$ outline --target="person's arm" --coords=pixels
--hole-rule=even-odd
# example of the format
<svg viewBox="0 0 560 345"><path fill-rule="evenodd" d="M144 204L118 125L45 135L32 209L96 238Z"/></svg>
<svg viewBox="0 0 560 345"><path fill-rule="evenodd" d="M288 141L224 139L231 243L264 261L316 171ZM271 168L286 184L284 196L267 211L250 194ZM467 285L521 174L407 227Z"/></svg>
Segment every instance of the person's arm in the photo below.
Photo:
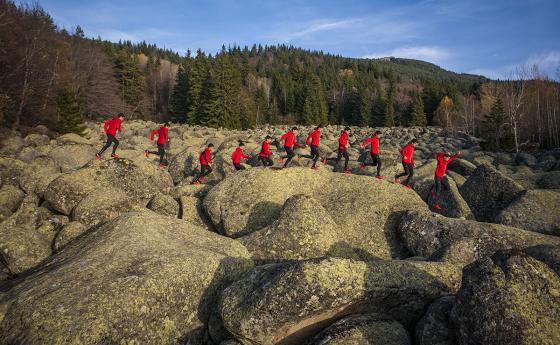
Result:
<svg viewBox="0 0 560 345"><path fill-rule="evenodd" d="M286 140L287 136L287 133L284 133L280 138L280 143L281 143Z"/></svg>
<svg viewBox="0 0 560 345"><path fill-rule="evenodd" d="M457 153L450 158L449 162L450 162L456 159L461 153L461 151L458 151Z"/></svg>
<svg viewBox="0 0 560 345"><path fill-rule="evenodd" d="M104 132L106 133L108 131L110 124L109 125L110 121L111 120L106 120L104 123Z"/></svg>
<svg viewBox="0 0 560 345"><path fill-rule="evenodd" d="M164 139L165 141L169 141L169 132L167 127L165 127L164 130Z"/></svg>
<svg viewBox="0 0 560 345"><path fill-rule="evenodd" d="M310 134L307 138L305 143L307 144L305 145L309 145L312 139L312 134Z"/></svg>
<svg viewBox="0 0 560 345"><path fill-rule="evenodd" d="M251 156L246 154L243 150L242 152L242 157L246 159L252 158L251 157Z"/></svg>
<svg viewBox="0 0 560 345"><path fill-rule="evenodd" d="M151 134L151 141L154 141L155 135L157 134L157 130L153 130Z"/></svg>

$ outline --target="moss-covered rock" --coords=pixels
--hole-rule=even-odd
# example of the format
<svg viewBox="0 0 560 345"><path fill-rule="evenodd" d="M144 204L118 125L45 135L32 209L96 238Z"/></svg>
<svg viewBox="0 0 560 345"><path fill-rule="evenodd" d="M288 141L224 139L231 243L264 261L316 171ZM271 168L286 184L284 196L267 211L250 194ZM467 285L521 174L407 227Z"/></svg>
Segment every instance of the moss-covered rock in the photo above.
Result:
<svg viewBox="0 0 560 345"><path fill-rule="evenodd" d="M3 185L0 189L0 222L1 222L8 217L14 213L18 208L25 195L18 187L11 185Z"/></svg>
<svg viewBox="0 0 560 345"><path fill-rule="evenodd" d="M473 173L461 187L460 192L463 197L471 209L476 219L480 221L493 221L497 214L515 200L524 189L523 187L488 164L481 164Z"/></svg>
<svg viewBox="0 0 560 345"><path fill-rule="evenodd" d="M350 314L367 312L384 314L408 326L413 325L421 316L428 305L437 298L457 291L461 277L461 267L450 263L394 261L380 261L364 262L347 259L331 258L259 266L223 291L219 309L225 328L244 343L269 345L284 342L294 344L300 343L334 321Z"/></svg>
<svg viewBox="0 0 560 345"><path fill-rule="evenodd" d="M208 226L206 218L204 214L202 203L200 199L193 196L183 196L180 198L181 212L180 210L181 218L184 220L198 226L207 228Z"/></svg>
<svg viewBox="0 0 560 345"><path fill-rule="evenodd" d="M35 133L31 133L24 138L24 141L25 145L30 146L35 146L47 145L50 143L50 139L47 135Z"/></svg>
<svg viewBox="0 0 560 345"><path fill-rule="evenodd" d="M519 248L541 244L560 244L560 238L528 231L503 225L448 218L435 214L430 214L415 212L407 212L403 217L399 225L399 233L409 251L414 255L430 257L435 260L447 260L468 263L480 258L493 254L496 250L502 249Z"/></svg>
<svg viewBox="0 0 560 345"><path fill-rule="evenodd" d="M111 191L120 190L126 194L131 203L145 206L156 193L164 191L169 191L172 186L172 181L170 176L166 171L162 171L152 164L141 158L123 159L95 162L84 168L60 176L51 182L45 192L45 199L58 211L64 214L69 215L82 199L96 191Z"/></svg>
<svg viewBox="0 0 560 345"><path fill-rule="evenodd" d="M369 314L365 315L351 315L340 320L331 325L305 344L307 345L410 345L411 343L409 336L406 330L400 323L377 314Z"/></svg>
<svg viewBox="0 0 560 345"><path fill-rule="evenodd" d="M49 153L48 156L52 158L61 168L63 173L65 172L80 168L84 166L89 162L95 159L96 150L92 145L72 144L62 145L54 147Z"/></svg>
<svg viewBox="0 0 560 345"><path fill-rule="evenodd" d="M55 255L38 270L16 282L0 303L4 316L0 323L1 344L25 343L30 344L175 344L181 341L195 343L219 292L240 274L252 266L248 251L237 242L193 226L180 220L163 216L147 211L128 213L76 239Z"/></svg>
<svg viewBox="0 0 560 345"><path fill-rule="evenodd" d="M445 216L453 218L474 219L474 217L469 206L463 198L455 182L452 178L445 176L443 180L441 193L437 202L441 207L440 213ZM437 203L434 195L430 193L427 199L428 204L433 206Z"/></svg>
<svg viewBox="0 0 560 345"><path fill-rule="evenodd" d="M491 344L498 345L525 345L530 344L551 345L560 343L560 277L545 264L518 251L499 251L495 255L479 260L465 268L462 285L457 297L455 306L452 311L452 319L455 326L459 345Z"/></svg>
<svg viewBox="0 0 560 345"><path fill-rule="evenodd" d="M514 201L497 215L494 222L501 224L512 226L532 231L553 235L560 236L560 190L530 190L521 193Z"/></svg>
<svg viewBox="0 0 560 345"><path fill-rule="evenodd" d="M73 221L77 221L83 224L88 228L115 218L124 213L128 212L133 206L131 200L125 192L119 189L107 190L98 190L85 196L72 211L71 217Z"/></svg>
<svg viewBox="0 0 560 345"><path fill-rule="evenodd" d="M405 210L427 210L427 206L416 193L401 186L364 176L338 174L322 170L316 171L304 168L292 168L283 170L255 169L236 173L212 188L204 200L204 206L210 218L223 234L233 237L243 236L269 225L280 216L283 206L287 199L296 194L305 194L314 198L324 208L331 218L344 233L343 237L339 238L340 245L356 248L371 256L382 258L400 257L404 255L400 242L395 231L397 222Z"/></svg>
<svg viewBox="0 0 560 345"><path fill-rule="evenodd" d="M459 158L458 158L454 160L449 164L448 169L457 173L465 177L469 176L476 170L476 166L472 163L466 160Z"/></svg>
<svg viewBox="0 0 560 345"><path fill-rule="evenodd" d="M558 171L553 171L545 173L541 175L540 176L536 183L539 188L550 189L560 189L560 170Z"/></svg>
<svg viewBox="0 0 560 345"><path fill-rule="evenodd" d="M418 345L453 345L457 344L453 328L450 321L450 314L455 302L455 296L445 296L435 301L430 305L425 314L416 325L415 330L415 343Z"/></svg>
<svg viewBox="0 0 560 345"><path fill-rule="evenodd" d="M53 243L53 250L58 251L66 245L71 241L76 238L80 235L88 230L88 227L81 223L76 221L72 221L62 227L57 233Z"/></svg>
<svg viewBox="0 0 560 345"><path fill-rule="evenodd" d="M556 245L539 245L537 246L529 247L524 249L523 251L530 256L546 264L560 276L560 246Z"/></svg>
<svg viewBox="0 0 560 345"><path fill-rule="evenodd" d="M178 217L179 213L179 205L175 199L169 195L158 192L150 201L147 206L150 209L157 213L167 216L174 217Z"/></svg>
<svg viewBox="0 0 560 345"><path fill-rule="evenodd" d="M56 228L54 222L50 222L52 215L46 208L38 207L39 199L34 195L30 195L25 197L17 211L0 224L0 269L10 275L18 274L38 264L45 259L51 254L51 243L54 238Z"/></svg>
<svg viewBox="0 0 560 345"><path fill-rule="evenodd" d="M337 248L337 243L344 237L344 230L339 228L319 202L309 196L299 194L291 197L285 203L280 216L273 224L241 238L240 242L244 244L252 255L254 260L261 263L308 259L323 257L329 254L334 255L351 255L351 253L335 252L345 248Z"/></svg>
<svg viewBox="0 0 560 345"><path fill-rule="evenodd" d="M23 138L16 133L12 132L9 136L5 137L1 142L0 149L0 154L5 155L10 155L12 156L16 154L21 147L25 145Z"/></svg>

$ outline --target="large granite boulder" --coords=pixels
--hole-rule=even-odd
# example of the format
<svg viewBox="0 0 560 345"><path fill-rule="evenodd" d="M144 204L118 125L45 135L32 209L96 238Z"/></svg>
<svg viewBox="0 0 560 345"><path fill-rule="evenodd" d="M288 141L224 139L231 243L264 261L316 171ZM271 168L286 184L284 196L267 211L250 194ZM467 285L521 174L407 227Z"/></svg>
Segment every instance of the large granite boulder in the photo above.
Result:
<svg viewBox="0 0 560 345"><path fill-rule="evenodd" d="M411 254L428 258L433 256L433 260L447 260L468 263L480 258L493 254L496 250L502 249L521 248L542 244L560 244L560 238L553 236L537 233L503 225L448 218L439 215L415 212L407 212L403 217L399 225L399 233Z"/></svg>
<svg viewBox="0 0 560 345"><path fill-rule="evenodd" d="M560 277L545 264L518 251L499 251L494 255L475 262L465 268L461 288L457 296L455 306L452 311L452 319L455 326L459 345L491 344L500 345L556 344L560 343Z"/></svg>
<svg viewBox="0 0 560 345"><path fill-rule="evenodd" d="M340 320L331 325L306 343L306 345L410 345L411 342L407 331L400 323L377 314L368 314L366 315L351 315Z"/></svg>
<svg viewBox="0 0 560 345"><path fill-rule="evenodd" d="M425 314L416 325L415 330L415 340L417 345L455 345L456 341L453 327L450 321L450 315L455 303L455 296L444 296L430 305Z"/></svg>
<svg viewBox="0 0 560 345"><path fill-rule="evenodd" d="M23 191L17 187L12 185L3 185L0 189L0 222L1 222L8 217L14 213L18 208L25 195Z"/></svg>
<svg viewBox="0 0 560 345"><path fill-rule="evenodd" d="M31 274L16 281L0 302L0 344L67 344L71 343L90 344L175 344L180 342L199 344L204 325L220 291L243 272L252 267L248 251L235 241L193 226L180 220L145 211L128 213L74 240Z"/></svg>
<svg viewBox="0 0 560 345"><path fill-rule="evenodd" d="M483 164L478 167L461 187L460 192L463 197L471 209L476 219L480 221L493 221L497 214L515 200L524 189L523 187L488 164Z"/></svg>
<svg viewBox="0 0 560 345"><path fill-rule="evenodd" d="M54 147L49 153L48 156L52 158L61 168L63 173L65 172L83 167L89 162L95 159L96 150L92 145L74 144L69 144L67 145L62 145Z"/></svg>
<svg viewBox="0 0 560 345"><path fill-rule="evenodd" d="M508 206L497 215L493 222L516 227L531 231L560 236L560 190L530 190L522 193Z"/></svg>
<svg viewBox="0 0 560 345"><path fill-rule="evenodd" d="M296 194L305 194L314 198L324 209L337 226L344 231L344 235L338 239L339 245L356 248L371 256L382 258L400 257L404 254L395 229L401 215L407 210L427 211L427 206L416 193L401 186L364 176L338 174L322 170L316 171L304 168L292 168L283 170L255 169L236 173L212 188L204 200L204 206L211 220L223 234L233 237L239 237L249 234L269 225L279 218L286 200Z"/></svg>
<svg viewBox="0 0 560 345"><path fill-rule="evenodd" d="M369 263L347 259L329 258L259 266L224 290L219 309L225 328L243 343L270 345L279 343L290 344L299 344L315 334L329 324L347 315L357 313L377 313L385 315L401 323L406 327L412 326L422 315L426 307L437 298L456 292L461 278L461 266L449 263L394 261L373 261Z"/></svg>

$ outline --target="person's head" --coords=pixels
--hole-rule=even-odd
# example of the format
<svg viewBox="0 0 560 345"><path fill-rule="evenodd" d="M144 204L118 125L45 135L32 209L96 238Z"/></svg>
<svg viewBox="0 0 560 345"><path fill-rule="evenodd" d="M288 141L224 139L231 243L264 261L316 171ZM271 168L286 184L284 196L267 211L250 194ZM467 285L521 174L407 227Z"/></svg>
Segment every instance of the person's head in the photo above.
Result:
<svg viewBox="0 0 560 345"><path fill-rule="evenodd" d="M447 152L444 151L443 154L443 158L446 162L447 161L451 158L451 155Z"/></svg>
<svg viewBox="0 0 560 345"><path fill-rule="evenodd" d="M299 130L298 129L297 127L292 127L291 131L295 133Z"/></svg>
<svg viewBox="0 0 560 345"><path fill-rule="evenodd" d="M320 124L314 129L319 130L324 128L323 124Z"/></svg>
<svg viewBox="0 0 560 345"><path fill-rule="evenodd" d="M415 138L411 140L410 143L411 145L415 147L416 146L418 142L417 139L415 139Z"/></svg>
<svg viewBox="0 0 560 345"><path fill-rule="evenodd" d="M351 130L350 127L346 127L345 126L344 131L349 132Z"/></svg>
<svg viewBox="0 0 560 345"><path fill-rule="evenodd" d="M117 117L121 119L122 120L123 120L125 116L124 113L121 112L117 114Z"/></svg>
<svg viewBox="0 0 560 345"><path fill-rule="evenodd" d="M270 136L266 136L265 139L266 143L267 141L269 144L272 139L272 137Z"/></svg>
<svg viewBox="0 0 560 345"><path fill-rule="evenodd" d="M238 145L238 147L243 148L245 145L245 143L241 140L239 140Z"/></svg>
<svg viewBox="0 0 560 345"><path fill-rule="evenodd" d="M207 146L207 148L211 151L213 151L214 145L213 143L209 143Z"/></svg>
<svg viewBox="0 0 560 345"><path fill-rule="evenodd" d="M170 123L168 122L167 121L164 125L164 127L170 128L168 127L170 127Z"/></svg>

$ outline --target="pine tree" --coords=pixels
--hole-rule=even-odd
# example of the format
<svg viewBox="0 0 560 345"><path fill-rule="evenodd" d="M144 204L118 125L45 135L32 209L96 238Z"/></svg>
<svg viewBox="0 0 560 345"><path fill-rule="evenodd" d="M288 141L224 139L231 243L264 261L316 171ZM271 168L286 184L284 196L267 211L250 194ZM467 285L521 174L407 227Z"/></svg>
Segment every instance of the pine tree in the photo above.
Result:
<svg viewBox="0 0 560 345"><path fill-rule="evenodd" d="M392 70L388 71L389 87L387 93L387 98L385 110L385 121L384 125L387 127L391 127L395 125L394 119L395 111L395 103L397 91L396 87L397 83L396 76Z"/></svg>
<svg viewBox="0 0 560 345"><path fill-rule="evenodd" d="M188 73L184 65L180 65L178 70L177 75L175 80L176 82L171 95L170 104L170 114L173 121L180 122L184 123L187 122L187 114L189 110L189 101L188 94L190 85L189 82Z"/></svg>
<svg viewBox="0 0 560 345"><path fill-rule="evenodd" d="M409 106L408 113L408 126L419 126L423 127L427 125L426 115L424 111L424 106L423 101L419 93L415 93L411 102Z"/></svg>
<svg viewBox="0 0 560 345"><path fill-rule="evenodd" d="M82 134L85 129L83 122L83 117L79 102L76 94L66 87L60 90L57 100L57 108L59 121L57 126L60 133L71 133Z"/></svg>
<svg viewBox="0 0 560 345"><path fill-rule="evenodd" d="M202 98L204 97L203 92L208 92L208 90L203 90L203 88L208 87L212 82L207 78L211 78L210 67L209 61L203 52L199 49L188 71L189 85L187 95L188 100L187 123L192 124L202 124L203 120L202 109L203 105Z"/></svg>
<svg viewBox="0 0 560 345"><path fill-rule="evenodd" d="M128 52L125 50L119 53L115 61L115 75L121 88L121 96L124 102L132 107L137 115L141 115L142 108L141 110L140 104L143 99L146 86L145 79L141 71L135 58Z"/></svg>
<svg viewBox="0 0 560 345"><path fill-rule="evenodd" d="M328 111L326 99L321 81L317 76L313 76L306 86L305 91L305 95L302 113L302 122L308 125L321 123L326 124L328 120L327 113Z"/></svg>
<svg viewBox="0 0 560 345"><path fill-rule="evenodd" d="M357 95L359 95L358 110L359 112L357 125L364 127L370 125L371 111L371 101L367 92L368 91L362 91Z"/></svg>
<svg viewBox="0 0 560 345"><path fill-rule="evenodd" d="M503 125L506 121L506 114L504 105L501 98L497 98L492 106L491 110L484 118L483 123L485 129L483 133L485 138L493 142L496 149L499 149L502 135L501 130Z"/></svg>
<svg viewBox="0 0 560 345"><path fill-rule="evenodd" d="M387 101L382 92L378 92L378 94L373 104L372 110L372 114L371 125L375 127L381 127L386 126L386 117Z"/></svg>
<svg viewBox="0 0 560 345"><path fill-rule="evenodd" d="M208 76L211 80L207 81L203 95L202 116L203 124L212 127L219 127L221 126L232 129L241 129L241 123L239 115L240 111L240 92L241 84L239 72L233 65L231 60L231 56L223 50L217 56L214 65Z"/></svg>

